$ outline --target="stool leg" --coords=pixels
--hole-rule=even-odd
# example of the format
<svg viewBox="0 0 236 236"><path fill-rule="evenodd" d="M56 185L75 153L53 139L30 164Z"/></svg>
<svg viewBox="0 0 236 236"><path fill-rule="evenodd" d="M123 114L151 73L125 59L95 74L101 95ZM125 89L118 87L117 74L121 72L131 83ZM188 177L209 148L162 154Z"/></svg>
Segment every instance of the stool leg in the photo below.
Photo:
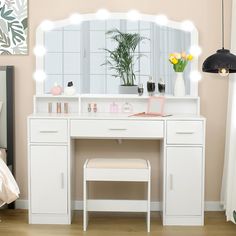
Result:
<svg viewBox="0 0 236 236"><path fill-rule="evenodd" d="M148 186L147 203L147 232L150 232L150 208L151 194L151 181L149 176Z"/></svg>
<svg viewBox="0 0 236 236"><path fill-rule="evenodd" d="M85 178L84 177L83 186L83 230L85 231L87 230L88 220L87 204L87 182Z"/></svg>

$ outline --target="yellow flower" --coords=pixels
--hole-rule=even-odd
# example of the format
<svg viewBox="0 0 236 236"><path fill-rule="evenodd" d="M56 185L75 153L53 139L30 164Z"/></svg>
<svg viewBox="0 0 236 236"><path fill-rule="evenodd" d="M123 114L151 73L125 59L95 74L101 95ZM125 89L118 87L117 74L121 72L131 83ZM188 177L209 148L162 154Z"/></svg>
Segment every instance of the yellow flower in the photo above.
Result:
<svg viewBox="0 0 236 236"><path fill-rule="evenodd" d="M193 58L193 57L190 53L187 57L187 58L190 62Z"/></svg>
<svg viewBox="0 0 236 236"><path fill-rule="evenodd" d="M178 59L176 59L176 58L172 56L172 57L169 58L170 62L173 64L177 64L178 63Z"/></svg>

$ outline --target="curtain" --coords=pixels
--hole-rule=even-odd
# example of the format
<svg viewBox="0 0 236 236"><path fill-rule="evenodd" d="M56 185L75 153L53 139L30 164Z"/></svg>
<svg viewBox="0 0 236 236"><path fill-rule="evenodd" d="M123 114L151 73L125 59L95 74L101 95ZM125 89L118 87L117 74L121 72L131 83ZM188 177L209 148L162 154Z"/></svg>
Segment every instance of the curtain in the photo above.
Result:
<svg viewBox="0 0 236 236"><path fill-rule="evenodd" d="M236 74L231 74L229 79L228 102L227 122L226 133L225 157L221 194L221 201L223 205L226 212L227 221L231 221L236 223L234 217L236 217L236 158ZM236 0L233 0L232 11L232 20L231 43L231 47L232 53L236 54Z"/></svg>

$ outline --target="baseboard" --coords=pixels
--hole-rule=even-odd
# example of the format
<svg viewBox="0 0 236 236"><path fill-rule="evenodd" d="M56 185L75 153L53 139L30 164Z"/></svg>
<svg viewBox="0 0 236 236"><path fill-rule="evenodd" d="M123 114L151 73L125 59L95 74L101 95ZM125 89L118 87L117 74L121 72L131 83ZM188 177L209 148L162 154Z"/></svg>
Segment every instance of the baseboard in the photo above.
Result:
<svg viewBox="0 0 236 236"><path fill-rule="evenodd" d="M206 201L205 204L205 211L223 211L223 208L219 201ZM18 201L17 199L15 203L16 209L28 209L28 200L24 200L19 199ZM160 211L161 207L161 206L160 202L151 202L151 211ZM82 210L83 208L83 201L75 201L75 210Z"/></svg>
<svg viewBox="0 0 236 236"><path fill-rule="evenodd" d="M224 211L223 207L220 201L209 201L205 202L205 211Z"/></svg>
<svg viewBox="0 0 236 236"><path fill-rule="evenodd" d="M23 200L19 199L15 201L15 208L18 209L28 209L28 200Z"/></svg>

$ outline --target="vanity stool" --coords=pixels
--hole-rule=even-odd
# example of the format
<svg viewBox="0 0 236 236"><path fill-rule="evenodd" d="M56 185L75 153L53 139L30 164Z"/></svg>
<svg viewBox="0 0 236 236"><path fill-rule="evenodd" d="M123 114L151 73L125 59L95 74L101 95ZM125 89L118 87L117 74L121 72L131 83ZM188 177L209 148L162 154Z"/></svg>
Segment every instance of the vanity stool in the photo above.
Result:
<svg viewBox="0 0 236 236"><path fill-rule="evenodd" d="M88 211L105 212L147 212L147 231L150 232L150 204L151 182L151 169L149 161L140 159L106 159L101 158L97 159L92 159L86 160L84 165L83 196L84 209L83 216L83 228L85 232L88 224ZM147 200L109 200L89 199L87 189L87 181L106 181L147 182Z"/></svg>

